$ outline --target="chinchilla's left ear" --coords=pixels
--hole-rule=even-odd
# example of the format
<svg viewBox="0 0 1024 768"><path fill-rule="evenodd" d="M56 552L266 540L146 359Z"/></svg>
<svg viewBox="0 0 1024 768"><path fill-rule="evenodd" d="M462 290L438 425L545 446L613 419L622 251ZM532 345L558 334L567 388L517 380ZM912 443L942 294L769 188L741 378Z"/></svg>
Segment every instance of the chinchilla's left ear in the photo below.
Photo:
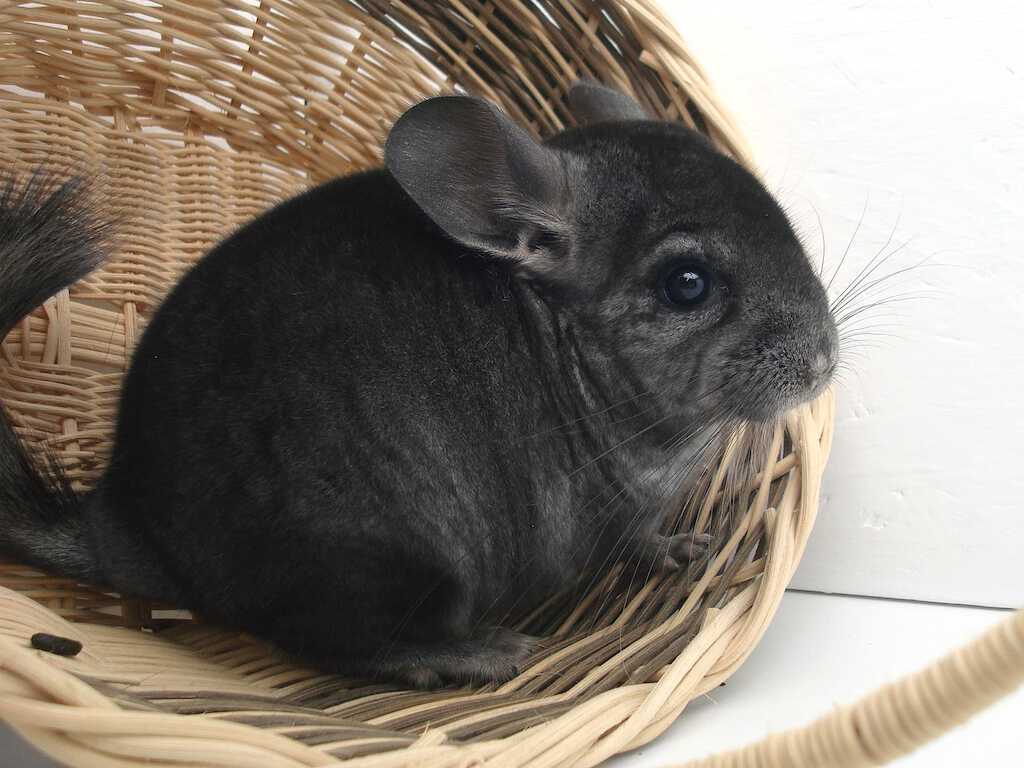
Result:
<svg viewBox="0 0 1024 768"><path fill-rule="evenodd" d="M579 80L571 86L568 95L570 110L579 125L586 125L599 122L618 121L647 120L652 119L635 100L619 91L604 86L592 80Z"/></svg>
<svg viewBox="0 0 1024 768"><path fill-rule="evenodd" d="M569 160L555 150L541 145L491 103L469 96L440 96L421 102L401 116L391 130L385 148L385 166L412 199L450 237L474 249L516 262L521 268L538 275L558 272L560 257L571 247L574 237L570 220L574 186L569 182Z"/></svg>

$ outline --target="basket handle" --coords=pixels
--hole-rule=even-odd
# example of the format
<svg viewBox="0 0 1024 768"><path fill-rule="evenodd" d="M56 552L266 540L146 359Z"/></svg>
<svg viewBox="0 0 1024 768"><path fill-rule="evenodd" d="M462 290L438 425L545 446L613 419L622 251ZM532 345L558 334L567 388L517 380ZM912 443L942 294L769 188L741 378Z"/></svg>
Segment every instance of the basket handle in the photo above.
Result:
<svg viewBox="0 0 1024 768"><path fill-rule="evenodd" d="M858 768L883 764L912 751L958 725L1024 684L1024 610L1019 610L986 633L922 670L882 687L852 704L839 708L808 725L772 735L740 749L688 762L678 768L809 768L823 766L834 768Z"/></svg>

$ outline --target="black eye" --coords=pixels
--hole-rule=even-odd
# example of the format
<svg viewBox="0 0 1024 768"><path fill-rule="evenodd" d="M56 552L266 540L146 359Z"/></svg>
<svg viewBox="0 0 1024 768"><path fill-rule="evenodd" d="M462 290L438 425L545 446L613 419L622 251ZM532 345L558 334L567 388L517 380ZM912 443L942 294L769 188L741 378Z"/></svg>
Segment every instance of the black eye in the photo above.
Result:
<svg viewBox="0 0 1024 768"><path fill-rule="evenodd" d="M683 308L691 308L705 301L709 295L712 287L712 276L704 267L694 264L682 264L676 266L664 276L662 287L664 297L670 304Z"/></svg>

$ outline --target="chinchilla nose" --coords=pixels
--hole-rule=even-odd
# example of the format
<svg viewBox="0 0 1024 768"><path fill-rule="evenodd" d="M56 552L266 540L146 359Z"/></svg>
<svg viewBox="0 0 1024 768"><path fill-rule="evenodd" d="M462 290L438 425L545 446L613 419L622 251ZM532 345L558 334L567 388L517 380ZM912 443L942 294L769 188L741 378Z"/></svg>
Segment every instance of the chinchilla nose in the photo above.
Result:
<svg viewBox="0 0 1024 768"><path fill-rule="evenodd" d="M812 380L817 383L830 377L834 371L838 360L838 341L833 332L825 335L819 340L816 351L810 362L810 372Z"/></svg>
<svg viewBox="0 0 1024 768"><path fill-rule="evenodd" d="M819 379L824 376L830 366L829 359L826 354L819 352L814 358L811 365L811 371L815 380Z"/></svg>

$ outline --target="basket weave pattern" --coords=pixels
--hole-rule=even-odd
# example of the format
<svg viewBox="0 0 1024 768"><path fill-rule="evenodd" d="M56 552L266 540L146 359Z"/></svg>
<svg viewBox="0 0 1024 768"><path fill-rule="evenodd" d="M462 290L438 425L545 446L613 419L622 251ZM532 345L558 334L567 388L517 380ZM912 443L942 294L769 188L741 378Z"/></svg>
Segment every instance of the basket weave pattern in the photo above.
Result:
<svg viewBox="0 0 1024 768"><path fill-rule="evenodd" d="M746 147L669 23L649 0L429 1L170 0L155 6L143 0L0 2L0 157L21 171L40 165L93 175L106 207L119 214L117 249L105 267L40 307L4 340L0 399L26 442L47 441L82 488L96 480L108 455L121 378L148 317L183 271L223 236L272 204L325 179L377 164L385 131L402 110L424 96L463 88L491 99L540 137L571 123L564 97L570 82L587 75L630 91L654 113L704 130L722 150L747 163ZM0 563L0 716L49 753L72 764L124 766L146 757L158 765L315 766L350 758L366 766L457 766L477 759L498 765L589 765L655 737L675 719L690 700L720 685L743 661L763 632L801 555L816 512L820 479L831 441L834 402L830 393L795 411L776 430L749 495L727 529L715 528L723 543L705 571L652 578L640 586L616 566L587 595L553 599L522 622L551 639L521 676L499 687L419 692L322 675L283 660L258 641L163 612L167 609L49 576L15 563ZM727 449L694 518L698 530L715 527L715 503L742 449L740 440ZM69 660L28 651L26 639L39 631L80 639L85 651Z"/></svg>

